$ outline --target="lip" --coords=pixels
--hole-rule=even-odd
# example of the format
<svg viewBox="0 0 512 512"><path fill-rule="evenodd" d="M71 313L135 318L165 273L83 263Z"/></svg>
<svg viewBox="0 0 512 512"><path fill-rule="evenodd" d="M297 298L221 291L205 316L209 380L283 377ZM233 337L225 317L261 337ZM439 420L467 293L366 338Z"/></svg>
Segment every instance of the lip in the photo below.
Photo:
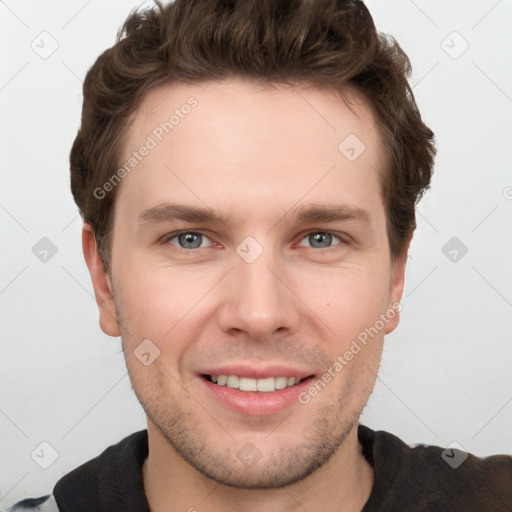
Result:
<svg viewBox="0 0 512 512"><path fill-rule="evenodd" d="M299 406L298 395L308 387L314 379L314 375L306 374L303 381L293 386L271 392L247 392L216 384L199 375L198 378L207 393L223 406L238 413L251 416L265 416L274 414L294 405ZM227 375L242 375L251 378L265 378L265 376L261 377L249 377L248 372L232 372ZM271 374L266 373L267 376L287 376L283 373ZM225 373L213 373L213 375L225 375Z"/></svg>

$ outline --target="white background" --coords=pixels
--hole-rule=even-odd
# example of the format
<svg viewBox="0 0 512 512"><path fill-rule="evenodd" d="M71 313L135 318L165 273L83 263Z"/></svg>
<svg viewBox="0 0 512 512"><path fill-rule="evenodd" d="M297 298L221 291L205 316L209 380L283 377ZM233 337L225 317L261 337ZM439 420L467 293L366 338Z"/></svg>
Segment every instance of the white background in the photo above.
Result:
<svg viewBox="0 0 512 512"><path fill-rule="evenodd" d="M436 134L438 151L432 188L418 207L418 224L408 262L401 325L386 341L379 379L361 422L376 430L390 431L410 444L423 443L445 446L454 441L479 456L512 452L512 182L511 163L512 90L511 53L512 2L508 0L428 0L372 0L367 3L379 30L394 35L411 59L414 68L411 83L424 120ZM130 387L119 338L110 338L101 332L90 278L81 252L80 219L69 188L69 152L80 123L82 78L99 54L114 43L117 30L137 1L74 0L66 2L0 1L0 38L1 170L0 215L1 229L0 303L2 314L0 433L1 444L0 505L5 508L20 499L49 494L58 478L130 433L145 428L145 416ZM59 455L49 469L42 469L30 455L45 440ZM49 237L58 252L44 264L31 251L41 237ZM441 248L455 236L469 249L456 263L444 255ZM44 60L30 46L46 36L46 49L52 46L45 30L59 43L55 52ZM46 446L46 458L53 452Z"/></svg>

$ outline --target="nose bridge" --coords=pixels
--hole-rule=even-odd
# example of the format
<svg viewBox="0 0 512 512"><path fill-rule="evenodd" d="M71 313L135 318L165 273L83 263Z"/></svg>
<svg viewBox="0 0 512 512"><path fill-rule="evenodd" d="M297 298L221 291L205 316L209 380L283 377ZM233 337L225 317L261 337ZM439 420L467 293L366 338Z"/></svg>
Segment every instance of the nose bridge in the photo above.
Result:
<svg viewBox="0 0 512 512"><path fill-rule="evenodd" d="M293 328L298 319L298 313L293 299L293 295L284 283L286 279L283 263L273 249L269 246L265 248L252 237L247 237L237 248L234 260L234 267L230 275L230 284L222 318L224 329L235 329L243 330L254 336L268 336L280 328Z"/></svg>

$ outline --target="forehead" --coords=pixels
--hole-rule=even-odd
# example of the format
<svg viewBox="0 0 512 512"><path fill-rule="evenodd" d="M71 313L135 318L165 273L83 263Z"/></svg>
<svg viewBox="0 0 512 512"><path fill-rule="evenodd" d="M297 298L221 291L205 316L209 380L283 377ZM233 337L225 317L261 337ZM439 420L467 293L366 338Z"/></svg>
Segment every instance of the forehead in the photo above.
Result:
<svg viewBox="0 0 512 512"><path fill-rule="evenodd" d="M149 134L154 132L157 139L161 136L167 139L164 143L172 143L172 137L164 137L172 132L175 135L206 128L210 137L224 134L229 135L228 129L236 124L240 134L262 135L281 131L283 135L288 135L287 142L293 137L300 143L301 137L313 135L316 130L322 138L314 137L314 149L323 141L331 149L340 137L351 129L369 144L375 143L378 136L373 115L366 103L354 89L346 88L341 92L321 89L301 83L290 85L271 83L260 83L244 79L232 78L224 80L191 84L175 83L161 86L147 93L140 105L131 117L125 136L125 151L133 148ZM276 140L274 145L279 146L282 140ZM193 119L183 123L187 117Z"/></svg>
<svg viewBox="0 0 512 512"><path fill-rule="evenodd" d="M310 200L332 202L345 194L350 202L368 203L368 197L380 193L379 173L383 173L384 163L383 146L371 111L357 95L347 91L348 104L335 92L297 85L263 85L238 79L205 83L164 85L150 92L130 120L121 157L121 164L134 160L134 154L139 153L136 162L120 185L117 194L133 205L138 204L140 211L153 206L159 201L174 200L180 193L182 202L211 203L216 208L228 197L234 200L244 201L248 211L259 201L276 201L292 205L307 195ZM140 153L144 146L149 148L141 158Z"/></svg>

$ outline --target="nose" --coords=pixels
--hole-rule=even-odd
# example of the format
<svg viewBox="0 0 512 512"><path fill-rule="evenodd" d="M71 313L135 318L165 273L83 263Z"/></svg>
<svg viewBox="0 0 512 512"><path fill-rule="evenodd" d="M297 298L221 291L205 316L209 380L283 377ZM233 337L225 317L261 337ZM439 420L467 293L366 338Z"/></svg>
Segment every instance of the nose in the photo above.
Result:
<svg viewBox="0 0 512 512"><path fill-rule="evenodd" d="M297 285L293 281L290 270L285 268L285 263L274 256L271 250L264 250L261 255L252 262L248 262L238 255L234 255L234 265L227 277L223 293L218 319L221 329L225 332L235 332L244 331L252 340L262 340L269 339L277 333L282 334L295 331L299 323L301 302L294 289Z"/></svg>

